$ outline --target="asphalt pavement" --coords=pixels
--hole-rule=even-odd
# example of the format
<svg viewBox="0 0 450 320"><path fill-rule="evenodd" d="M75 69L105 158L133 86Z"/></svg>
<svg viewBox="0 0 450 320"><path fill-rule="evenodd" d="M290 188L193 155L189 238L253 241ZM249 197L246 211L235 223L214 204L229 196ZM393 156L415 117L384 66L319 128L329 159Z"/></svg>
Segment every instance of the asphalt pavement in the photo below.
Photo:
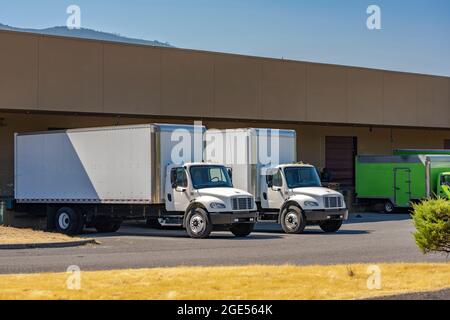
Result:
<svg viewBox="0 0 450 320"><path fill-rule="evenodd" d="M390 296L374 298L369 300L415 300L413 301L422 300L431 300L429 301L443 300L447 301L450 300L450 289L446 289L448 290L443 290L430 292L412 293L407 294Z"/></svg>
<svg viewBox="0 0 450 320"><path fill-rule="evenodd" d="M156 230L146 228L144 224L134 223L125 224L116 234L97 234L92 231L85 233L83 237L95 237L101 244L70 248L6 250L0 250L0 273L65 272L70 265L77 265L83 270L98 270L159 267L267 264L272 265L293 264L297 265L402 262L445 262L447 257L440 255L423 255L416 247L413 238L414 227L408 214L391 215L375 214L364 214L359 218L353 215L337 234L326 234L316 227L308 227L304 235L289 235L282 232L280 226L272 224L261 224L250 237L242 239L236 238L229 232L215 232L209 239L197 240L189 238L184 230Z"/></svg>

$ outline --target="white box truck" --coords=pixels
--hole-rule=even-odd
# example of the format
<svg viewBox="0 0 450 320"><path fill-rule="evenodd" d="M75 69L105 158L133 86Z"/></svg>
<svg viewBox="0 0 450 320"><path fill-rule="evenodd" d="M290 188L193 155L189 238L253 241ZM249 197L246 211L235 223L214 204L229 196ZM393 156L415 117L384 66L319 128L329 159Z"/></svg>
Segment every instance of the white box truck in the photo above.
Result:
<svg viewBox="0 0 450 320"><path fill-rule="evenodd" d="M79 234L84 226L94 227L100 232L116 232L124 219L139 218L159 219L161 223L183 226L192 238L207 238L213 229L229 230L238 237L248 236L252 231L257 215L254 197L247 192L233 188L227 168L219 164L202 163L203 137L205 128L201 126L150 124L15 134L15 198L9 208L17 211L45 213L55 229L66 234Z"/></svg>
<svg viewBox="0 0 450 320"><path fill-rule="evenodd" d="M232 177L235 187L246 191L254 195L259 211L259 221L268 221L280 223L285 233L302 233L307 225L319 225L324 232L335 232L339 230L344 220L348 219L348 211L342 194L322 186L317 170L314 166L301 163L297 163L297 142L296 132L292 130L266 129L248 128L244 129L218 130L207 130L205 136L206 143L205 154L205 160L212 162L221 162L232 169ZM219 145L224 145L223 150Z"/></svg>

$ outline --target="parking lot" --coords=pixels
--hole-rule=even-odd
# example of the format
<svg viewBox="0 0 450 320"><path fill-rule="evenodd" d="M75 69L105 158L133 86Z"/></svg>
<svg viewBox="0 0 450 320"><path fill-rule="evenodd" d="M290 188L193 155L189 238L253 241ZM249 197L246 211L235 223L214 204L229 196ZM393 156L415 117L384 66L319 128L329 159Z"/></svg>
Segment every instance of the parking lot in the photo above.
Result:
<svg viewBox="0 0 450 320"><path fill-rule="evenodd" d="M258 226L256 231L249 237L244 239L234 238L230 232L214 232L209 240L196 240L189 238L183 230L158 230L150 229L139 223L127 223L115 234L98 234L88 231L83 237L94 237L102 244L71 248L8 250L0 251L0 273L22 273L56 271L63 272L71 265L77 265L83 270L98 270L176 266L269 264L273 265L288 264L308 265L313 264L369 263L386 262L445 262L447 257L440 255L424 255L416 248L412 235L414 227L408 214L391 215L373 214L365 214L358 217L353 215L337 234L324 234L316 227L309 227L304 235L289 235L282 233L279 226L271 224L263 224Z"/></svg>

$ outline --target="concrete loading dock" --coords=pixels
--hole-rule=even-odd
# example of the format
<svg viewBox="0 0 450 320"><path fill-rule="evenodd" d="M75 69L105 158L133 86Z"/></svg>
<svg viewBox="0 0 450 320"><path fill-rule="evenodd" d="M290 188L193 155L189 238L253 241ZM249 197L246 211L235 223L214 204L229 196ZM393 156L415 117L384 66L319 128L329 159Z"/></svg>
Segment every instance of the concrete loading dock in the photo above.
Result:
<svg viewBox="0 0 450 320"><path fill-rule="evenodd" d="M354 187L354 154L384 155L391 154L394 149L441 149L450 147L450 78L347 67L188 50L151 47L56 37L6 31L0 31L0 168L0 197L7 197L13 195L13 133L18 132L159 122L191 124L193 120L203 120L203 124L210 128L272 127L297 130L299 159L321 168L327 167L331 171L333 179L351 192Z"/></svg>

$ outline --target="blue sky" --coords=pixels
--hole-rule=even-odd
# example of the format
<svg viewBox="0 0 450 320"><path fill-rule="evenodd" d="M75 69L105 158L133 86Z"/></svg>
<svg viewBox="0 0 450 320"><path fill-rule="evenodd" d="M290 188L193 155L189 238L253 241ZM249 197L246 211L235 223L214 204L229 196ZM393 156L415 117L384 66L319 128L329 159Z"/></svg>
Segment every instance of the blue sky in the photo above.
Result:
<svg viewBox="0 0 450 320"><path fill-rule="evenodd" d="M69 4L78 4L82 11L82 27L122 34L126 36L168 42L178 47L300 60L378 68L450 76L450 0L444 0L251 0L130 0L126 1L108 0L46 0L34 1L16 0L12 1L0 0L0 22L17 27L42 28L58 25L64 25L67 18L66 9ZM369 31L366 26L366 8L372 4L380 5L382 15L382 30Z"/></svg>

